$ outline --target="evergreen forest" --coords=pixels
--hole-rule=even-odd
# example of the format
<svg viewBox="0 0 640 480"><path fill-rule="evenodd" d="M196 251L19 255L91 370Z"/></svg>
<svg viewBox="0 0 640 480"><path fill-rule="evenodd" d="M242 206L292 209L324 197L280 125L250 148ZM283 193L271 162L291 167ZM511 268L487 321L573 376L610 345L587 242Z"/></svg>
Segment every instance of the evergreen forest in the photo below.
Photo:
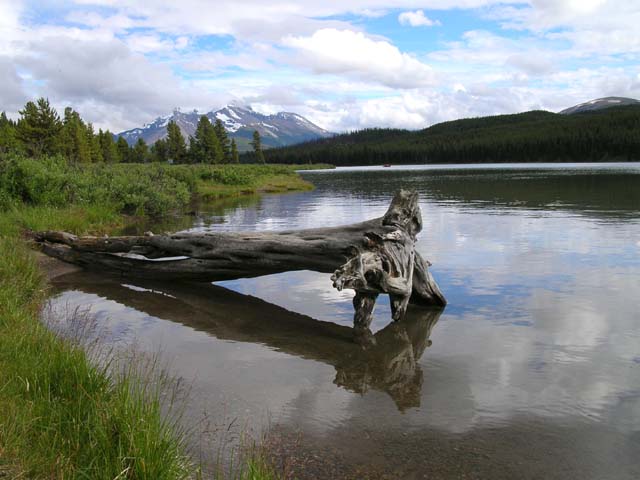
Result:
<svg viewBox="0 0 640 480"><path fill-rule="evenodd" d="M286 147L264 150L267 163L330 163L337 166L362 165L452 163L557 162L640 161L640 106L626 106L569 115L557 114L545 111L533 111L517 114L472 118L440 123L419 131L372 128Z"/></svg>

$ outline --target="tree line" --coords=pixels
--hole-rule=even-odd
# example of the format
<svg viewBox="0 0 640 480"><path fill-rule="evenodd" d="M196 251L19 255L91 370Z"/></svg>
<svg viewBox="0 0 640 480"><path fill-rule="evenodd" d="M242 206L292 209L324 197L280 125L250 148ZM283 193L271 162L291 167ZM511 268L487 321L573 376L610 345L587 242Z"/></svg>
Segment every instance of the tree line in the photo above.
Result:
<svg viewBox="0 0 640 480"><path fill-rule="evenodd" d="M200 117L195 134L186 140L176 122L172 120L167 123L167 137L156 141L150 148L141 137L132 147L121 135L117 138L109 131L100 129L96 132L92 124L84 121L78 113L70 107L65 108L62 119L46 98L40 98L35 101L29 101L19 113L21 117L16 121L9 119L5 112L0 113L0 155L17 154L35 157L63 155L73 164L102 163L141 163L154 162L218 164L239 163L239 153L235 140L230 138L222 122L218 119L212 124L205 115ZM259 132L255 131L253 139L253 158L260 163L264 163Z"/></svg>
<svg viewBox="0 0 640 480"><path fill-rule="evenodd" d="M517 114L465 119L441 123L419 131L391 129L367 129L291 146L269 149L264 152L268 163L330 163L338 166L345 165L415 164L438 163L540 162L620 161L640 160L640 106L626 106L569 115L565 115L542 111L534 111Z"/></svg>

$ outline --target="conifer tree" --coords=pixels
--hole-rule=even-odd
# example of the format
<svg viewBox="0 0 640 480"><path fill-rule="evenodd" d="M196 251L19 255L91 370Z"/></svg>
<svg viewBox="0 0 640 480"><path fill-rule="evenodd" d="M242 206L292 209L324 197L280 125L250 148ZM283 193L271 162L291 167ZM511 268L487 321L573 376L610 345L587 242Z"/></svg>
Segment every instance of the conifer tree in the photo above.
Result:
<svg viewBox="0 0 640 480"><path fill-rule="evenodd" d="M116 145L120 162L125 162L125 163L130 161L130 148L128 144L125 139L121 136L119 136Z"/></svg>
<svg viewBox="0 0 640 480"><path fill-rule="evenodd" d="M0 156L10 153L19 152L19 143L16 134L16 127L14 122L8 119L4 111L0 115Z"/></svg>
<svg viewBox="0 0 640 480"><path fill-rule="evenodd" d="M113 136L109 130L104 131L100 130L99 137L99 141L104 162L109 163L116 163L120 162L120 156L116 144L113 139Z"/></svg>
<svg viewBox="0 0 640 480"><path fill-rule="evenodd" d="M222 163L231 163L232 159L231 152L231 148L228 135L224 126L221 120L217 118L215 122L214 129L219 141L222 150L223 156Z"/></svg>
<svg viewBox="0 0 640 480"><path fill-rule="evenodd" d="M255 156L258 163L264 164L265 160L261 144L261 140L259 132L256 129L253 133L253 139L251 143L253 147Z"/></svg>
<svg viewBox="0 0 640 480"><path fill-rule="evenodd" d="M71 157L71 160L76 163L91 163L91 149L88 131L85 125L80 121L73 124L71 132L72 137L73 153Z"/></svg>
<svg viewBox="0 0 640 480"><path fill-rule="evenodd" d="M231 139L231 162L236 164L239 163L239 154L235 140L236 139Z"/></svg>
<svg viewBox="0 0 640 480"><path fill-rule="evenodd" d="M91 123L88 123L86 128L87 134L87 138L89 145L90 162L94 163L99 163L103 161L102 152L98 135L95 134L93 126Z"/></svg>
<svg viewBox="0 0 640 480"><path fill-rule="evenodd" d="M146 163L149 158L149 152L148 147L146 143L141 136L137 141L132 150L130 157L132 162L137 163Z"/></svg>
<svg viewBox="0 0 640 480"><path fill-rule="evenodd" d="M168 159L173 161L175 163L184 163L186 155L186 145L184 137L181 132L179 127L175 121L171 120L167 126L167 151Z"/></svg>
<svg viewBox="0 0 640 480"><path fill-rule="evenodd" d="M203 115L200 119L196 130L195 137L198 147L199 162L213 164L222 163L223 157L223 152L217 135L208 118Z"/></svg>
<svg viewBox="0 0 640 480"><path fill-rule="evenodd" d="M200 153L198 141L193 136L189 136L189 145L187 157L189 163L193 163L192 164L201 162L202 157Z"/></svg>
<svg viewBox="0 0 640 480"><path fill-rule="evenodd" d="M169 160L168 151L168 146L167 141L163 139L159 139L152 145L151 150L151 160L155 162L161 162L165 163Z"/></svg>
<svg viewBox="0 0 640 480"><path fill-rule="evenodd" d="M35 103L30 101L25 105L24 109L20 111L21 118L18 122L17 129L17 137L23 144L28 155L36 157L43 155L51 155L59 153L59 143L60 139L59 134L62 128L62 124L58 115L47 99L41 97Z"/></svg>
<svg viewBox="0 0 640 480"><path fill-rule="evenodd" d="M87 129L79 114L70 107L66 107L64 114L63 127L61 135L62 141L61 151L66 157L68 161L75 164L80 163L88 163L91 161L90 154L90 146Z"/></svg>

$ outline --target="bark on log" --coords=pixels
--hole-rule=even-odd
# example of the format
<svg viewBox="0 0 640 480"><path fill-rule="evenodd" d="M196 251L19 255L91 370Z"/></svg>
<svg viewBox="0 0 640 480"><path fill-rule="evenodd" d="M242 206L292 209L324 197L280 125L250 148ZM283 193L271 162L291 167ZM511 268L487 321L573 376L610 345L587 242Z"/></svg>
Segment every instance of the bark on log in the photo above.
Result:
<svg viewBox="0 0 640 480"><path fill-rule="evenodd" d="M375 300L380 293L388 293L391 299L393 319L398 320L403 316L409 301L418 304L443 307L447 302L428 270L429 264L414 250L416 235L421 230L422 222L417 193L402 190L394 196L390 208L383 217L361 223L338 227L276 232L261 232L157 235L110 237L79 237L63 232L41 232L34 235L46 254L89 269L114 272L126 277L136 278L197 280L206 282L253 277L296 270L311 270L333 274L335 288L351 288L357 292L354 301L356 326L367 333Z"/></svg>

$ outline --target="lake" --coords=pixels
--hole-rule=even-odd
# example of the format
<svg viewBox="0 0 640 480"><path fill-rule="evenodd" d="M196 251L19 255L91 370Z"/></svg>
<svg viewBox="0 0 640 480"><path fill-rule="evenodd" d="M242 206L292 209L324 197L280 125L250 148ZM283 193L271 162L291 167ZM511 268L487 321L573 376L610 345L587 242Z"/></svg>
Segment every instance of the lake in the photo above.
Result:
<svg viewBox="0 0 640 480"><path fill-rule="evenodd" d="M201 206L195 216L176 219L175 225L190 225L189 231L208 232L236 230L259 231L335 226L382 216L399 187L419 191L424 224L416 249L433 263L431 270L449 303L442 312L411 307L404 322L391 325L388 299L380 296L372 325L377 346L364 350L350 341L352 318L351 293L333 290L329 275L305 271L203 285L113 279L85 272L57 277L53 308L60 311L85 306L108 332L103 341L134 345L144 351L161 351L174 373L191 386L186 415L205 461L219 453L220 433L230 424L258 433L268 426L273 453L303 478L527 478L640 479L640 163L617 164L573 164L426 166L342 169L302 172L317 187L315 191L248 199L224 208Z"/></svg>

